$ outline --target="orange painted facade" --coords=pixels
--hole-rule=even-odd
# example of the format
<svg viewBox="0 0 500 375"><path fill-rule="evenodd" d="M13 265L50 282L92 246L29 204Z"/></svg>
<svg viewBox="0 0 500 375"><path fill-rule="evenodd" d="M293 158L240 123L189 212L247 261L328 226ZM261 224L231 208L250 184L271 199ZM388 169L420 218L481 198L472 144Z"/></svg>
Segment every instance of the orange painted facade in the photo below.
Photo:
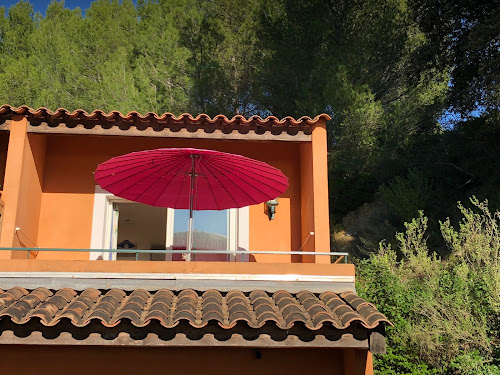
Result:
<svg viewBox="0 0 500 375"><path fill-rule="evenodd" d="M189 147L210 149L239 154L266 162L280 169L289 179L289 189L279 199L275 220L269 221L264 203L249 207L249 251L305 251L330 252L326 150L326 132L324 120L314 127L312 133L312 142L305 144L290 142L162 138L153 138L48 134L27 134L26 119L22 118L11 123L3 196L5 206L0 243L1 247L80 248L90 248L95 186L93 172L99 164L115 156L135 151L172 147ZM266 255L256 254L251 260L258 262L285 263L294 262L330 262L329 257L278 255ZM39 252L36 259L63 259L84 260L90 258L88 253ZM25 255L14 252L0 251L0 258L14 258Z"/></svg>
<svg viewBox="0 0 500 375"><path fill-rule="evenodd" d="M309 141L256 139L211 139L207 137L160 137L76 134L45 131L30 131L29 121L22 115L13 115L8 130L0 130L0 140L8 146L6 155L0 158L0 173L4 176L1 197L4 204L0 236L0 256L0 272L39 273L89 273L166 274L267 275L306 275L310 277L324 277L355 278L353 264L332 264L331 256L263 254L252 255L247 262L192 262L112 261L90 260L90 252L32 251L14 251L7 248L45 248L90 249L93 232L94 209L96 185L93 174L99 164L113 157L136 151L160 148L185 147L208 149L238 154L265 162L281 170L289 179L289 188L279 199L274 220L269 220L264 203L248 207L248 250L280 252L300 251L330 253L326 119L321 116L311 127ZM48 373L70 372L75 374L96 372L95 364L99 363L99 373L131 374L149 369L163 369L168 372L221 374L238 372L244 374L304 374L312 371L333 374L372 374L372 356L367 349L262 349L261 358L256 358L256 350L247 348L158 348L118 347L26 346L21 350L14 345L4 346L0 350L9 361L4 369L7 373L30 373L41 368Z"/></svg>
<svg viewBox="0 0 500 375"><path fill-rule="evenodd" d="M42 368L44 373L57 374L70 372L75 375L100 374L135 374L149 371L181 374L231 375L235 373L246 375L275 375L279 374L300 375L311 373L334 375L354 375L361 374L372 375L372 372L364 372L367 360L367 351L348 351L346 355L343 350L333 349L281 349L191 348L139 348L101 347L27 347L22 352L11 346L2 351L3 356L9 359L3 367L6 374L29 374L39 372Z"/></svg>
<svg viewBox="0 0 500 375"><path fill-rule="evenodd" d="M355 269L353 264L310 264L282 263L278 266L273 263L262 263L254 262L250 263L238 262L158 262L142 261L132 262L126 261L114 262L71 260L43 260L37 259L36 261L25 259L5 260L0 260L0 270L11 272L83 272L110 273L119 271L129 273L154 273L219 274L244 274L248 275L271 274L285 275L290 274L300 274L316 276L354 276Z"/></svg>

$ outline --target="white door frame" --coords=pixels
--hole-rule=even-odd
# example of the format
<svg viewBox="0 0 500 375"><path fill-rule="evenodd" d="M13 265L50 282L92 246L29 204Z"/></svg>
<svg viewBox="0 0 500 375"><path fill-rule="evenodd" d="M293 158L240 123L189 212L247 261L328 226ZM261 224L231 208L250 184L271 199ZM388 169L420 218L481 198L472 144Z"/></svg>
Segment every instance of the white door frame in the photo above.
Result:
<svg viewBox="0 0 500 375"><path fill-rule="evenodd" d="M113 211L113 203L135 203L125 199L117 197L96 185L95 188L92 225L91 242L91 249L105 249L116 248L116 244L112 244L111 241L116 242L118 236L111 236L112 230L112 225L116 228L118 216ZM249 207L229 210L228 225L228 249L229 253L233 251L248 251L249 247ZM173 242L174 210L167 207L166 248L170 251L173 247ZM90 252L90 260L116 260L116 253L102 252ZM237 256L233 253L230 257L230 261L248 261L248 256ZM165 260L172 260L172 254L166 254Z"/></svg>

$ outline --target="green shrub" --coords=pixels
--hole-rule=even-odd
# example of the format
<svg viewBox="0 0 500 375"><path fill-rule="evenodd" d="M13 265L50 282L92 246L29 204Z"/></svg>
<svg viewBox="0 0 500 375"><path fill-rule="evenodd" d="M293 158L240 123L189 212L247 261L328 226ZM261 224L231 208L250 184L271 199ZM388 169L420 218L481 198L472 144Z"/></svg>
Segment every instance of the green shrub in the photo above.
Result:
<svg viewBox="0 0 500 375"><path fill-rule="evenodd" d="M431 183L420 170L415 169L411 169L406 177L398 176L393 179L386 185L380 185L379 190L383 199L389 206L397 217L402 220L407 221L411 220L417 214L420 209L425 208L431 195L432 189Z"/></svg>
<svg viewBox="0 0 500 375"><path fill-rule="evenodd" d="M406 233L397 233L398 253L382 242L377 253L359 263L357 289L360 294L377 305L395 325L387 330L388 344L388 354L376 358L375 365L379 374L499 374L500 346L500 234L498 226L500 213L490 214L486 203L471 198L474 209L466 209L459 203L463 217L458 229L453 228L448 219L441 224L442 235L451 252L447 259L441 259L428 249L425 234L427 227L427 218L420 212L419 217L406 224ZM395 254L403 254L400 260Z"/></svg>

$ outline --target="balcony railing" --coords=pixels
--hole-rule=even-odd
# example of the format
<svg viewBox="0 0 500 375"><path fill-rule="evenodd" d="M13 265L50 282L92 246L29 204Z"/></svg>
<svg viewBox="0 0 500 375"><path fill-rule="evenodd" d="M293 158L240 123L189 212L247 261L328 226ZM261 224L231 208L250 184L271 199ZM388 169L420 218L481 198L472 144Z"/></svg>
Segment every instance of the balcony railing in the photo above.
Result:
<svg viewBox="0 0 500 375"><path fill-rule="evenodd" d="M252 255L289 255L312 256L326 256L330 257L330 263L337 264L342 262L347 263L348 252L320 252L298 251L239 251L217 250L154 250L132 249L83 249L61 248L49 248L25 247L19 248L9 247L5 247L0 249L1 250L25 252L28 260L32 255L35 259L40 252L83 252L106 253L111 254L115 253L120 254L135 254L137 261L140 254L154 254L177 255L181 254L185 257L189 258L193 255L224 255L233 256L236 261L239 255L242 262L245 258Z"/></svg>

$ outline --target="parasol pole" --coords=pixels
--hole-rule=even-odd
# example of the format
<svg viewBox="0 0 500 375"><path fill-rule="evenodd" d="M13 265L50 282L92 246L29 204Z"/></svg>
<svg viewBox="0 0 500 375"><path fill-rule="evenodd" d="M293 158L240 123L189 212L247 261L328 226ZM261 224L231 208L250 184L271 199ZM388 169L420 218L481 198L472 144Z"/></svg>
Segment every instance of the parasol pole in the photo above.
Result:
<svg viewBox="0 0 500 375"><path fill-rule="evenodd" d="M187 249L188 251L192 250L192 243L193 237L192 239L193 223L193 212L194 190L194 181L196 176L195 173L195 159L196 155L191 154L192 168L190 175L190 191L189 214L188 228ZM186 261L191 261L191 255L189 252L186 257Z"/></svg>

